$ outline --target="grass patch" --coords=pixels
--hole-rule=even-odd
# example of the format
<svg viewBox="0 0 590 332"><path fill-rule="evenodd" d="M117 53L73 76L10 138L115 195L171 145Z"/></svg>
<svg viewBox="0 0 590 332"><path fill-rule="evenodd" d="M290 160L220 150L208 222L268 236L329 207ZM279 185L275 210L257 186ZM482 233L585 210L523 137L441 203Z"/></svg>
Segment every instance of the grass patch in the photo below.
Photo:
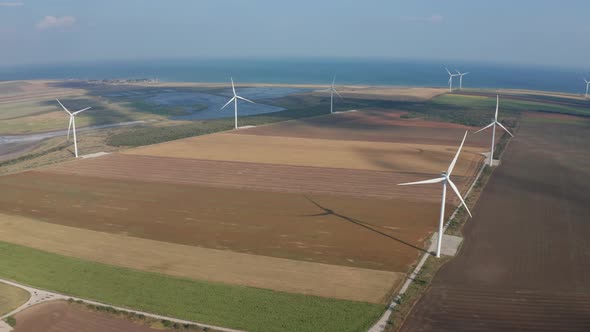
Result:
<svg viewBox="0 0 590 332"><path fill-rule="evenodd" d="M278 292L266 290L172 277L154 273L143 272L96 263L58 255L8 243L0 242L0 276L40 288L111 304L204 323L254 331L364 331L377 319L384 309L383 305L346 301Z"/></svg>
<svg viewBox="0 0 590 332"><path fill-rule="evenodd" d="M10 316L4 319L4 320L9 326L14 327L15 327L17 323L15 318L12 316Z"/></svg>
<svg viewBox="0 0 590 332"><path fill-rule="evenodd" d="M0 283L0 316L1 316L17 308L21 305L25 303L30 297L28 292L22 289L15 287L2 283Z"/></svg>
<svg viewBox="0 0 590 332"><path fill-rule="evenodd" d="M398 108L410 112L402 117L407 118L423 118L429 120L462 124L472 126L483 126L488 124L493 116L496 104L496 98L479 96L451 94L445 94L434 98L426 102L399 103ZM500 102L500 111L499 118L502 123L510 128L514 126L522 111L532 111L586 116L590 116L590 108L579 107L564 105L559 105L547 103L512 99L508 96L503 96Z"/></svg>

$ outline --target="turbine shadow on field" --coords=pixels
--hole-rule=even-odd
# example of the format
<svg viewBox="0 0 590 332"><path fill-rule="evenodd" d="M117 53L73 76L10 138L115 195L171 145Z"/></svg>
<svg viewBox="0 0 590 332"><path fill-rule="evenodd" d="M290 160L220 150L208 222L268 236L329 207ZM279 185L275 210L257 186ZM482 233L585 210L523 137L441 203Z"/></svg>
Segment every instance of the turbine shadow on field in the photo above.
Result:
<svg viewBox="0 0 590 332"><path fill-rule="evenodd" d="M326 208L316 202L306 195L303 195L305 198L320 209L325 212L317 214L311 215L306 215L307 217L311 217L332 215L346 221L354 224L358 226L362 227L375 233L393 240L417 250L427 253L425 249L418 247L412 244L376 229L377 226L367 223L363 221L340 214L331 209Z"/></svg>

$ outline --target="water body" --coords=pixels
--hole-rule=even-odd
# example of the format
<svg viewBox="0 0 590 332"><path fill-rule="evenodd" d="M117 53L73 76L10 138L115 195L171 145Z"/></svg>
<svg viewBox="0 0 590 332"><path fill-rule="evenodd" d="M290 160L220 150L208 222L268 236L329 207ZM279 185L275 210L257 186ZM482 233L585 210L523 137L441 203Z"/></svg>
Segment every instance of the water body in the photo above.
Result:
<svg viewBox="0 0 590 332"><path fill-rule="evenodd" d="M168 91L157 94L143 101L157 105L176 106L182 106L191 114L171 117L173 120L203 120L230 117L234 117L234 106L233 102L226 106L222 111L221 108L230 100L233 94L230 88L221 95L217 95L205 93ZM266 100L276 98L294 93L294 89L284 89L276 88L270 94L266 89L254 88L246 88L242 89L236 89L236 93L244 98L256 100ZM246 116L276 112L284 109L276 106L259 103L254 104L239 100L238 103L238 116ZM198 104L204 106L203 109L195 110L193 106Z"/></svg>
<svg viewBox="0 0 590 332"><path fill-rule="evenodd" d="M502 88L525 89L581 93L585 90L584 77L590 78L590 71L562 68L490 64L480 63L451 63L428 61L352 59L345 60L305 59L209 59L207 60L172 60L128 61L55 65L36 65L5 67L0 67L0 80L53 79L155 78L165 81L196 82L228 82L232 75L237 82L267 83L330 84L333 75L337 74L337 84L382 85L420 86L443 87L447 85L448 76L445 70L445 66L452 70L456 68L464 72L471 72L463 79L464 87L481 88Z"/></svg>

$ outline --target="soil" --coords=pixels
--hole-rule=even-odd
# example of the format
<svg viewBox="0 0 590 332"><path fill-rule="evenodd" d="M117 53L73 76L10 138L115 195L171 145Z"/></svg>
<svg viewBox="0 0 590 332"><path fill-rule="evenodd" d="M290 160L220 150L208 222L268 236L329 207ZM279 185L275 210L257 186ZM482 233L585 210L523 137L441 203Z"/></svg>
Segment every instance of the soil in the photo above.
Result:
<svg viewBox="0 0 590 332"><path fill-rule="evenodd" d="M278 291L356 301L384 304L392 289L396 288L403 279L403 273L324 264L233 252L228 250L220 250L176 244L53 224L23 217L0 214L0 240L57 254L95 262L192 279L267 289ZM0 294L0 311L3 307L2 298L10 293Z"/></svg>
<svg viewBox="0 0 590 332"><path fill-rule="evenodd" d="M384 142L455 146L459 144L465 130L475 131L479 128L465 126L457 124L428 121L421 119L404 119L400 117L408 112L396 110L373 109L360 112L347 112L298 120L288 121L270 125L240 130L233 133L271 136L275 136L340 140L350 140L374 142ZM485 135L469 135L466 143L467 147L487 148L489 144L489 137Z"/></svg>
<svg viewBox="0 0 590 332"><path fill-rule="evenodd" d="M573 123L537 121L529 115L523 118L518 135L510 144L503 158L502 166L495 170L474 211L474 217L464 228L465 242L460 254L441 269L429 289L415 307L401 331L590 331L590 323L590 207L588 199L590 191L590 132L586 122Z"/></svg>
<svg viewBox="0 0 590 332"><path fill-rule="evenodd" d="M407 200L371 199L331 195L284 193L149 182L56 174L32 171L0 177L0 211L64 225L174 243L300 260L392 271L405 271L418 255L429 233L436 228L439 211L439 202L415 202Z"/></svg>
<svg viewBox="0 0 590 332"><path fill-rule="evenodd" d="M124 319L115 317L106 313L102 313L86 310L80 306L61 301L54 301L36 305L18 313L15 316L17 324L13 331L16 332L80 332L163 332L172 330L158 328L154 329L144 325Z"/></svg>
<svg viewBox="0 0 590 332"><path fill-rule="evenodd" d="M251 135L238 135L230 133L218 133L126 150L123 154L191 159L197 159L302 166L381 171L408 172L430 174L438 174L447 168L454 155L462 137L458 137L453 146L378 142L333 140ZM467 147L462 152L453 174L459 176L471 175L475 166L484 159L480 154L483 150Z"/></svg>
<svg viewBox="0 0 590 332"><path fill-rule="evenodd" d="M198 185L228 188L283 192L343 195L357 197L368 197L384 199L402 199L416 201L438 202L440 198L440 186L433 185L400 187L395 184L414 181L436 176L432 174L427 175L418 173L357 170L353 169L327 168L238 162L129 155L115 153L107 156L60 164L43 169L44 173L68 175L69 174L113 179L130 180L140 179L143 181L176 184ZM468 172L469 177L453 176L453 180L462 191L467 189L479 168L479 163L473 161ZM457 203L451 195L450 202Z"/></svg>

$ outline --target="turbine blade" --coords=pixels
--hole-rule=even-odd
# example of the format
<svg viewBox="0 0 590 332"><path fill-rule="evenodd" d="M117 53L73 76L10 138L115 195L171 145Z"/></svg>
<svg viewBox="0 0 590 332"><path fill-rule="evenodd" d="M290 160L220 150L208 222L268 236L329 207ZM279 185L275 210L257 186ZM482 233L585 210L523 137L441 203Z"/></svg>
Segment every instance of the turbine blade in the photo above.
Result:
<svg viewBox="0 0 590 332"><path fill-rule="evenodd" d="M233 101L234 101L235 97L233 97L221 108L219 109L222 110L227 106Z"/></svg>
<svg viewBox="0 0 590 332"><path fill-rule="evenodd" d="M56 100L59 104L68 114L72 115L72 113L59 101L56 97Z"/></svg>
<svg viewBox="0 0 590 332"><path fill-rule="evenodd" d="M462 75L461 74L456 68L455 71L458 75Z"/></svg>
<svg viewBox="0 0 590 332"><path fill-rule="evenodd" d="M447 176L450 176L458 159L459 155L465 141L467 134L467 130L464 135L463 139L459 148L458 149L456 154L449 167L447 172Z"/></svg>
<svg viewBox="0 0 590 332"><path fill-rule="evenodd" d="M332 88L333 88L335 84L335 80L336 76L334 75L332 83Z"/></svg>
<svg viewBox="0 0 590 332"><path fill-rule="evenodd" d="M463 73L462 75L466 75L470 73L471 72L465 72L467 73Z"/></svg>
<svg viewBox="0 0 590 332"><path fill-rule="evenodd" d="M499 108L499 95L497 95L497 102L495 114L495 118L494 118L497 123L498 112Z"/></svg>
<svg viewBox="0 0 590 332"><path fill-rule="evenodd" d="M460 200L462 204L468 213L471 218L472 216L472 215L470 211L462 197L459 191L454 183L449 179L447 179L450 186L453 190L457 196Z"/></svg>
<svg viewBox="0 0 590 332"><path fill-rule="evenodd" d="M478 133L490 127L495 123L493 122L488 125L482 128L475 132L476 133Z"/></svg>
<svg viewBox="0 0 590 332"><path fill-rule="evenodd" d="M448 68L445 67L445 69L449 75L452 75L450 71L449 72Z"/></svg>
<svg viewBox="0 0 590 332"><path fill-rule="evenodd" d="M236 98L241 99L241 100L249 102L254 104L256 103L248 99L244 98L240 96L237 96L236 94Z"/></svg>
<svg viewBox="0 0 590 332"><path fill-rule="evenodd" d="M343 98L336 89L333 89L334 93L335 92L342 100Z"/></svg>
<svg viewBox="0 0 590 332"><path fill-rule="evenodd" d="M496 121L497 126L498 125L504 130L511 136L514 137L514 135L503 126L500 122Z"/></svg>
<svg viewBox="0 0 590 332"><path fill-rule="evenodd" d="M229 78L231 79L232 89L234 97L237 95L235 89L233 78L234 77Z"/></svg>
<svg viewBox="0 0 590 332"><path fill-rule="evenodd" d="M72 121L73 117L71 116L70 116L68 129L67 136L68 141L69 139L70 132L72 125Z"/></svg>
<svg viewBox="0 0 590 332"><path fill-rule="evenodd" d="M82 112L87 110L90 109L91 109L91 107L87 107L87 108L82 109L73 113L73 115L75 115Z"/></svg>
<svg viewBox="0 0 590 332"><path fill-rule="evenodd" d="M398 185L403 186L410 185L425 184L429 184L436 183L444 181L445 177L441 177L439 178L432 179L420 181L407 183L398 184Z"/></svg>

